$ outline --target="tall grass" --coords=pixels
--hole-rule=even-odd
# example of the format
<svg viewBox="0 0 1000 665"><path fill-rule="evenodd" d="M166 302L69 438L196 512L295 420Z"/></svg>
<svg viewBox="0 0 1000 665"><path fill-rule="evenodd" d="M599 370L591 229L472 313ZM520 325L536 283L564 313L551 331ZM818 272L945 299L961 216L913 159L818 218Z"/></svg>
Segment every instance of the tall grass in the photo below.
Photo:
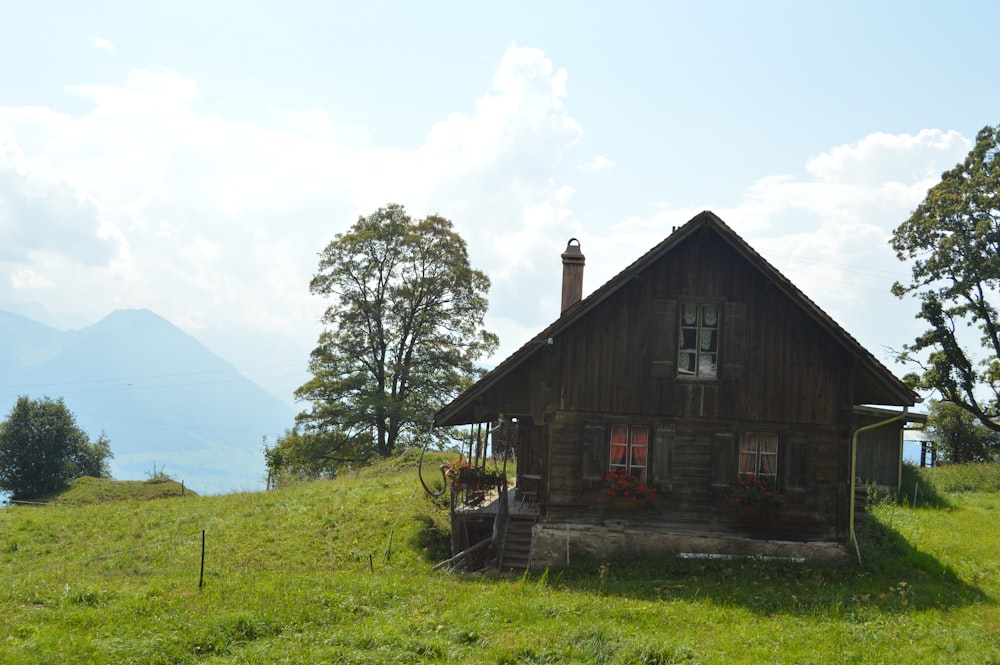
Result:
<svg viewBox="0 0 1000 665"><path fill-rule="evenodd" d="M0 663L865 663L903 662L998 663L1000 544L991 536L1000 495L980 489L958 492L937 487L938 470L920 480L946 499L946 508L912 507L884 501L859 528L864 564L799 564L760 561L726 562L665 558L592 561L521 577L461 577L429 572L447 546L447 514L421 491L412 463L397 461L334 480L301 484L266 493L17 507L0 511ZM199 589L202 529L206 544L204 583Z"/></svg>
<svg viewBox="0 0 1000 665"><path fill-rule="evenodd" d="M1000 464L971 463L946 465L929 469L912 468L923 483L934 488L939 492L952 493L979 492L1000 492Z"/></svg>

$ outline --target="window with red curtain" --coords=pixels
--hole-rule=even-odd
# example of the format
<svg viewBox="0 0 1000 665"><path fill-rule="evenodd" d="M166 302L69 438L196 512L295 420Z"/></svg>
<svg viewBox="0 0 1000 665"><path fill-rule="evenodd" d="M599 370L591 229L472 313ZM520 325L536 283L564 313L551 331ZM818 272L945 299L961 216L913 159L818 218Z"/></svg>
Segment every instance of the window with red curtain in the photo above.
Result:
<svg viewBox="0 0 1000 665"><path fill-rule="evenodd" d="M611 472L625 471L643 480L646 479L647 472L649 437L649 428L645 426L619 424L611 427L609 466Z"/></svg>

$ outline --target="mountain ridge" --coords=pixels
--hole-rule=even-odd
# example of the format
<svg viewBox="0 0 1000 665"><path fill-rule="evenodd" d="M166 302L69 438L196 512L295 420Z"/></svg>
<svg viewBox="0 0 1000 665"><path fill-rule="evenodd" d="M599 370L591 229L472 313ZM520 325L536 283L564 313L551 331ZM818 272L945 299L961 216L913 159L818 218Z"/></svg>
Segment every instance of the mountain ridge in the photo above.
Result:
<svg viewBox="0 0 1000 665"><path fill-rule="evenodd" d="M185 482L201 494L262 488L265 471L260 445L265 436L272 441L294 422L294 410L250 379L195 338L149 309L115 310L96 323L74 331L60 331L18 314L0 311L0 406L4 417L19 395L61 397L92 439L103 431L111 441L113 476L135 480L158 469Z"/></svg>

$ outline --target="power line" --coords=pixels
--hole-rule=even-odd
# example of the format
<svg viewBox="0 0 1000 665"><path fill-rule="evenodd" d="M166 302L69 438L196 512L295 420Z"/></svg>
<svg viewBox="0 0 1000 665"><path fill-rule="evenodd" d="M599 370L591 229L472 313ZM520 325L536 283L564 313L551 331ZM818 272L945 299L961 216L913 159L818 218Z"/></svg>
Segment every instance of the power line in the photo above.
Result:
<svg viewBox="0 0 1000 665"><path fill-rule="evenodd" d="M887 278L893 280L883 282L885 286L872 286L847 279L832 277L830 273L817 274L794 266L786 267L781 270L797 286L802 277L821 280L834 283L848 285L855 289L861 289L886 294L891 294L891 283L908 277L899 272L822 260L798 254L772 251L767 254L781 256L784 260L804 264L810 267L822 267L827 266L839 272L851 273L870 280L876 279L880 281ZM791 279L792 275L800 277L797 279Z"/></svg>
<svg viewBox="0 0 1000 665"><path fill-rule="evenodd" d="M899 271L882 269L830 261L818 259L812 256L786 252L776 251L768 251L767 254L781 256L796 261L807 263L810 265L824 265L834 267L849 272L853 272L859 274L867 274L891 276L896 279L907 278L909 275Z"/></svg>
<svg viewBox="0 0 1000 665"><path fill-rule="evenodd" d="M275 434L275 432L262 432L258 430L238 429L220 427L209 424L197 424L143 420L96 414L76 411L75 415L101 421L116 421L129 424L168 428L206 434L213 433L217 435L224 434L260 437L265 434Z"/></svg>
<svg viewBox="0 0 1000 665"><path fill-rule="evenodd" d="M252 368L243 370L239 369L216 370L192 372L183 372L164 374L140 375L80 380L60 383L66 385L128 381L132 382L183 377L217 375L222 374L238 374L243 378L249 378L248 372L267 369L281 369L298 366L287 364L286 365ZM278 377L265 377L268 378L279 378L283 376L291 376L307 372L303 370L292 374L278 375ZM36 387L52 384L34 384L26 387ZM10 387L0 385L0 390Z"/></svg>
<svg viewBox="0 0 1000 665"><path fill-rule="evenodd" d="M249 381L256 384L259 380L290 378L301 376L308 376L308 372L302 370L291 373L277 374L252 378L243 372L267 369L284 369L294 365L282 365L242 370L238 369L167 374L145 375L28 384L0 385L0 395L18 395L27 390L34 391L52 389L62 395L68 395L139 390L179 388L234 383ZM234 375L229 378L219 378L211 380L168 383L155 383L155 381L188 377L206 377L219 375ZM78 385L79 389L64 389ZM116 384L106 386L100 384Z"/></svg>

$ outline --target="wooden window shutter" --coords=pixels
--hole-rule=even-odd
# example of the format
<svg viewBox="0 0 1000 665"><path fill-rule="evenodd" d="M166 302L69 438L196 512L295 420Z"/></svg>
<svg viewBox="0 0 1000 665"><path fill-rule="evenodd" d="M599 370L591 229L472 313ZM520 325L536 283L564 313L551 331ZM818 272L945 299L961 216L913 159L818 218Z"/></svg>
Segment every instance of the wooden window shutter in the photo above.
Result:
<svg viewBox="0 0 1000 665"><path fill-rule="evenodd" d="M670 489L672 483L673 473L674 441L675 437L675 425L657 426L655 429L651 454L651 469L652 483L656 488L666 490Z"/></svg>
<svg viewBox="0 0 1000 665"><path fill-rule="evenodd" d="M809 438L807 433L798 431L790 431L785 438L785 445L779 452L779 464L783 465L783 473L782 480L786 498L797 498L805 495L808 488L808 462Z"/></svg>
<svg viewBox="0 0 1000 665"><path fill-rule="evenodd" d="M650 346L652 353L652 377L657 378L672 377L675 373L677 349L677 337L679 333L677 321L677 300L656 299L652 303L652 319L650 329L652 333L652 342Z"/></svg>
<svg viewBox="0 0 1000 665"><path fill-rule="evenodd" d="M722 332L723 344L722 370L721 375L722 380L739 381L743 379L744 369L747 353L747 303L733 302L727 302L724 307Z"/></svg>
<svg viewBox="0 0 1000 665"><path fill-rule="evenodd" d="M582 471L583 487L600 487L608 470L607 452L609 445L606 434L606 427L600 422L589 422L584 425L582 447Z"/></svg>
<svg viewBox="0 0 1000 665"><path fill-rule="evenodd" d="M711 484L713 493L723 493L731 488L736 479L738 472L738 452L736 438L731 432L716 432L712 439L712 477Z"/></svg>

